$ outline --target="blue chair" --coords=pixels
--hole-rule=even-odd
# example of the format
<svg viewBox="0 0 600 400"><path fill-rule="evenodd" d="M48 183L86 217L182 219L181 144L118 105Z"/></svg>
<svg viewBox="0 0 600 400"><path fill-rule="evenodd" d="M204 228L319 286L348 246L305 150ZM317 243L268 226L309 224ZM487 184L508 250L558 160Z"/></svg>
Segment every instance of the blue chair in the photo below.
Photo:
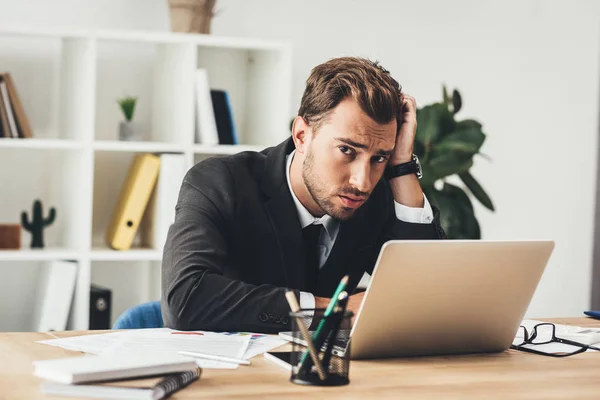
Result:
<svg viewBox="0 0 600 400"><path fill-rule="evenodd" d="M125 311L119 316L112 329L131 329L154 328L163 328L163 322L161 314L160 301L152 301L146 303L140 304Z"/></svg>

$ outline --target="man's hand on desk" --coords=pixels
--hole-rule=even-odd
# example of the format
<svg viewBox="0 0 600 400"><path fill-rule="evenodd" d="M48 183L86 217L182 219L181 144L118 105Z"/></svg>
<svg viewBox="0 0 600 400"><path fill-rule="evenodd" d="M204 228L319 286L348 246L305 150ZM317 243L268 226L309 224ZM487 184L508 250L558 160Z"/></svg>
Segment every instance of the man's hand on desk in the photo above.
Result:
<svg viewBox="0 0 600 400"><path fill-rule="evenodd" d="M347 305L347 309L353 312L352 324L354 324L355 319L358 311L363 300L365 291L355 294L349 297ZM326 309L331 299L320 297L315 297L315 309ZM316 317L312 322L310 329L316 329L319 321L315 321Z"/></svg>
<svg viewBox="0 0 600 400"><path fill-rule="evenodd" d="M355 319L364 297L365 292L364 291L360 293L358 293L353 295L348 298L347 309L353 312L352 323L352 325L354 325Z"/></svg>

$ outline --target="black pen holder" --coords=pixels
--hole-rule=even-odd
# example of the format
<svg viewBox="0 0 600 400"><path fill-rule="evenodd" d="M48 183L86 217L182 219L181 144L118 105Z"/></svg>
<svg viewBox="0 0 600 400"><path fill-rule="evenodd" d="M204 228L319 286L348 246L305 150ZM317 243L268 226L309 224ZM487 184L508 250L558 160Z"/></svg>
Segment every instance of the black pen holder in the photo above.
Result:
<svg viewBox="0 0 600 400"><path fill-rule="evenodd" d="M292 371L290 380L294 383L304 385L329 386L339 386L349 384L350 349L349 339L353 313L349 311L333 313L324 319L324 309L303 309L296 313L290 312L293 339L291 357ZM315 353L321 366L321 372L316 366L310 353L300 323L305 327L304 334L307 330L314 345Z"/></svg>

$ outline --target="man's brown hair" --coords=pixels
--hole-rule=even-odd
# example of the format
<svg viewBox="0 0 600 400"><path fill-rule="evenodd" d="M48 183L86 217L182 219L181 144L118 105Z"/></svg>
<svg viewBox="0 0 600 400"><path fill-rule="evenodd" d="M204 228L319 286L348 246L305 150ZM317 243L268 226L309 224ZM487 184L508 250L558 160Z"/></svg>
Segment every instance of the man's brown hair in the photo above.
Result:
<svg viewBox="0 0 600 400"><path fill-rule="evenodd" d="M358 57L342 57L332 59L313 68L307 82L298 113L303 118L316 130L338 104L347 97L352 97L369 117L381 124L390 122L395 118L397 122L397 131L403 118L400 98L402 89L399 83L378 62Z"/></svg>

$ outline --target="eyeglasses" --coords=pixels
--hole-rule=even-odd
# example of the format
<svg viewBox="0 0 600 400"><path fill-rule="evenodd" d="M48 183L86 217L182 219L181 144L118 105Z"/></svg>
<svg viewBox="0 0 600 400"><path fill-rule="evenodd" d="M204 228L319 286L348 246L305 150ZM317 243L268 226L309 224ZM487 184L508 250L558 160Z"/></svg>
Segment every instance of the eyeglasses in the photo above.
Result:
<svg viewBox="0 0 600 400"><path fill-rule="evenodd" d="M565 357L581 353L586 351L590 348L597 349L597 348L581 343L557 337L555 332L556 328L554 324L550 323L541 323L534 326L530 334L526 327L520 326L515 339L510 347L512 349L518 350L526 352L554 357ZM563 345L545 346L542 345L549 345L552 343L558 343ZM534 346L541 346L536 350ZM545 347L548 351L542 351Z"/></svg>

